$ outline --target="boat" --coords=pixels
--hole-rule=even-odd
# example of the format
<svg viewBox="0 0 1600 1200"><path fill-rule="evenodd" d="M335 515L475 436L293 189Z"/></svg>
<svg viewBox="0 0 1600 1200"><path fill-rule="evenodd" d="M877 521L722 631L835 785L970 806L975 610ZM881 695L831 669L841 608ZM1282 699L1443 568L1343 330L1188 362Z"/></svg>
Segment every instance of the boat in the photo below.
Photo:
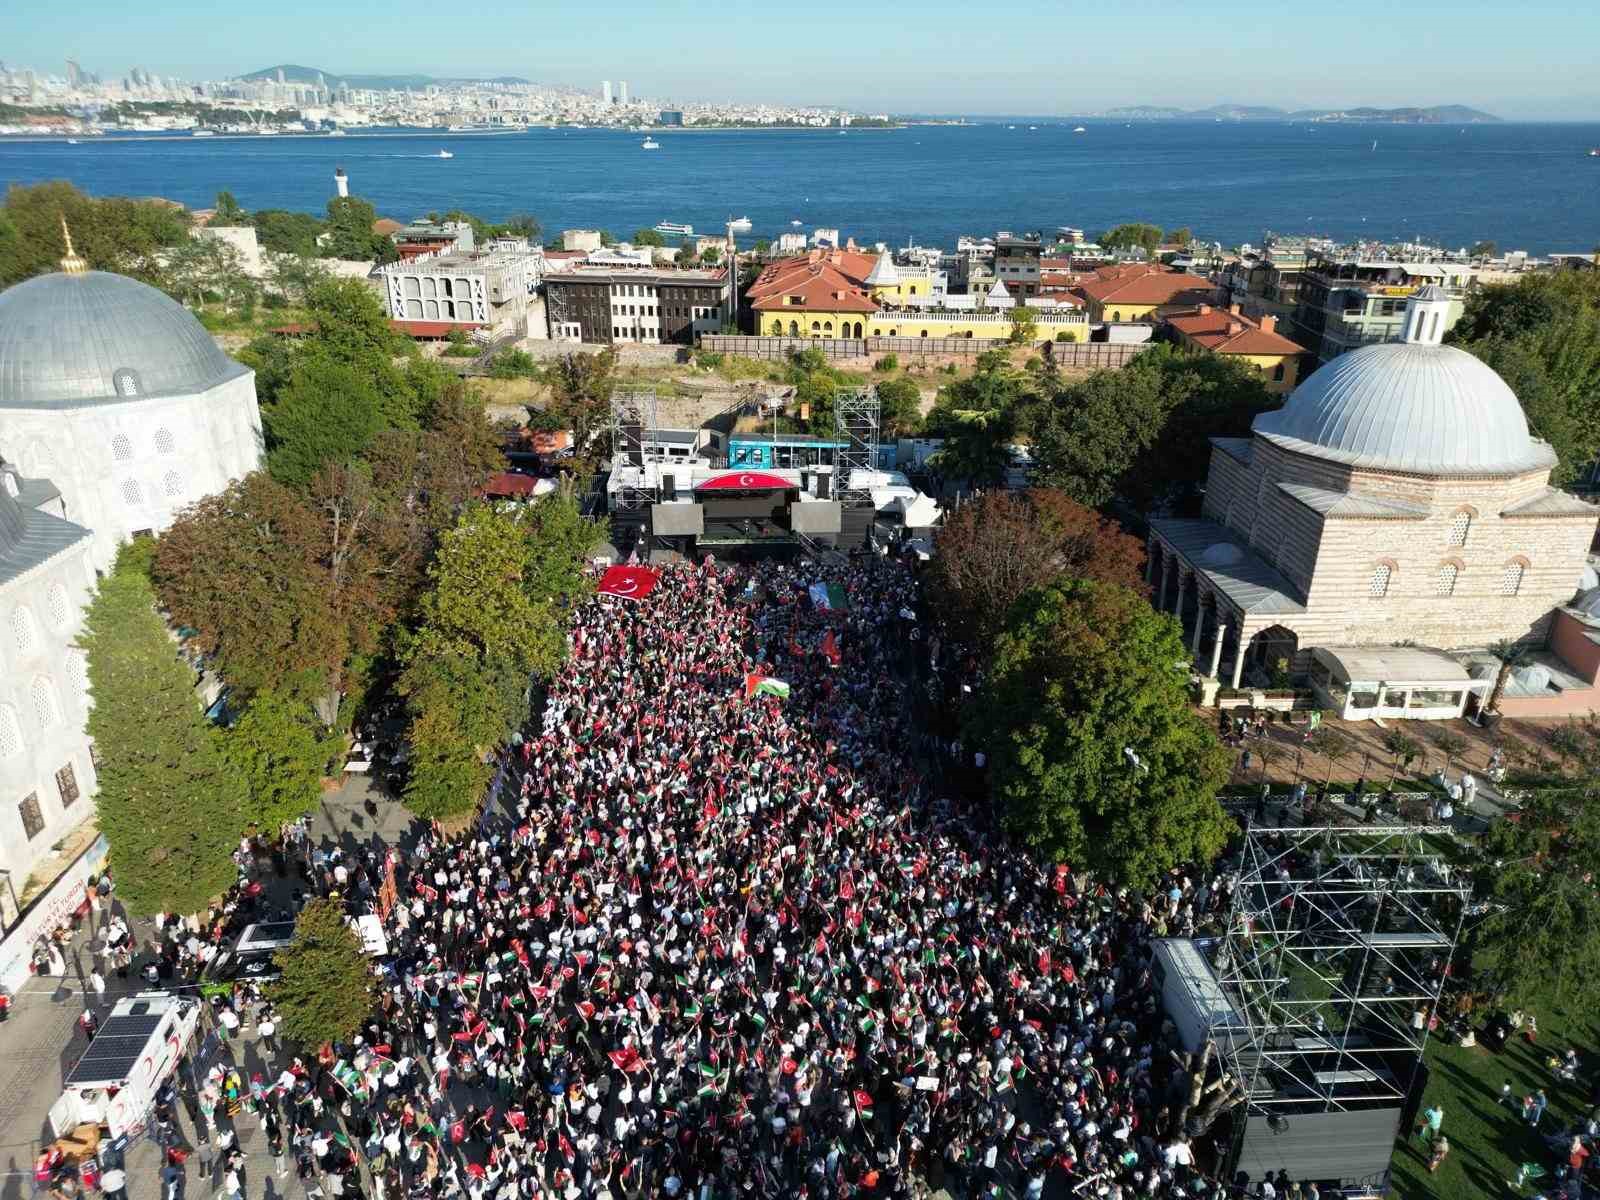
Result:
<svg viewBox="0 0 1600 1200"><path fill-rule="evenodd" d="M1008 130L1015 130L1017 127L1014 125L1009 125L1007 126Z"/></svg>
<svg viewBox="0 0 1600 1200"><path fill-rule="evenodd" d="M1371 144L1371 151L1375 152L1378 144L1377 140L1373 140Z"/></svg>
<svg viewBox="0 0 1600 1200"><path fill-rule="evenodd" d="M651 137L647 136L640 147L645 150L655 150L660 148L660 144Z"/></svg>
<svg viewBox="0 0 1600 1200"><path fill-rule="evenodd" d="M78 145L79 143L78 139L74 138L66 138L66 144L71 145Z"/></svg>
<svg viewBox="0 0 1600 1200"><path fill-rule="evenodd" d="M436 156L440 159L450 159L454 157L453 153L446 149L441 149Z"/></svg>
<svg viewBox="0 0 1600 1200"><path fill-rule="evenodd" d="M803 223L798 219L790 221L791 227L801 227Z"/></svg>
<svg viewBox="0 0 1600 1200"><path fill-rule="evenodd" d="M1600 157L1600 147L1590 148L1588 152L1588 157Z"/></svg>
<svg viewBox="0 0 1600 1200"><path fill-rule="evenodd" d="M348 135L345 130L336 128L327 132L327 136L332 137L343 137Z"/></svg>
<svg viewBox="0 0 1600 1200"><path fill-rule="evenodd" d="M1072 132L1076 134L1082 133L1086 133L1086 128L1080 125L1075 127Z"/></svg>
<svg viewBox="0 0 1600 1200"><path fill-rule="evenodd" d="M661 221L654 227L654 231L663 235L689 237L694 235L693 225Z"/></svg>
<svg viewBox="0 0 1600 1200"><path fill-rule="evenodd" d="M742 217L733 219L728 222L728 227L731 231L738 232L749 232L752 228L752 221L747 217Z"/></svg>
<svg viewBox="0 0 1600 1200"><path fill-rule="evenodd" d="M1028 128L1029 131L1036 131L1038 127L1035 125L1029 125Z"/></svg>
<svg viewBox="0 0 1600 1200"><path fill-rule="evenodd" d="M215 136L215 131L208 129L195 129L191 131L191 137L210 137Z"/></svg>

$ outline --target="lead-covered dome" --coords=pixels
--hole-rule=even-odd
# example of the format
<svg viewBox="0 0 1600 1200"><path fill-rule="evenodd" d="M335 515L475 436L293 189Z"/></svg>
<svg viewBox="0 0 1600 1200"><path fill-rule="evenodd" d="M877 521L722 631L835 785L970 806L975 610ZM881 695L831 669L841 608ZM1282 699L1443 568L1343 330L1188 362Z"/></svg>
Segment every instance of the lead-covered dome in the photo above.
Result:
<svg viewBox="0 0 1600 1200"><path fill-rule="evenodd" d="M95 402L116 402L141 397L199 393L247 370L229 358L193 315L161 291L127 277L95 270L76 274L56 273L30 279L0 293L0 408L76 407Z"/></svg>
<svg viewBox="0 0 1600 1200"><path fill-rule="evenodd" d="M1488 365L1455 347L1404 342L1368 346L1340 356L1311 374L1291 395L1283 408L1255 418L1254 432L1291 451L1365 468L1431 475L1505 475L1554 466L1557 457L1547 444L1531 437L1521 405L1513 392Z"/></svg>

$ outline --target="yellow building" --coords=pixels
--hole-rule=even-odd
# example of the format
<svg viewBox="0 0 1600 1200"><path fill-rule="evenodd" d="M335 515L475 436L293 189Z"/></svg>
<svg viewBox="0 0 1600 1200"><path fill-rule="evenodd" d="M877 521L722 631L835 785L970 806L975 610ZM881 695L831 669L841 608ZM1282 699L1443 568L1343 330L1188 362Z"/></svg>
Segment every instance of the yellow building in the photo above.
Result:
<svg viewBox="0 0 1600 1200"><path fill-rule="evenodd" d="M1097 323L1155 322L1159 310L1177 305L1193 305L1210 299L1214 288L1207 280L1191 274L1170 271L1158 264L1136 264L1124 266L1102 268L1081 283L1077 289L1087 301L1091 321Z"/></svg>
<svg viewBox="0 0 1600 1200"><path fill-rule="evenodd" d="M1223 310L1204 305L1165 317L1165 325L1179 345L1234 358L1252 365L1262 373L1268 390L1277 394L1288 394L1296 386L1304 348L1276 332L1276 319L1270 315L1254 319L1243 314L1238 304Z"/></svg>
<svg viewBox="0 0 1600 1200"><path fill-rule="evenodd" d="M901 309L885 309L872 316L867 323L867 337L956 338L1006 340L1011 336L1012 322L1008 312L1003 310ZM1083 342L1088 340L1088 317L1082 310L1036 311L1034 317L1037 332L1035 340Z"/></svg>

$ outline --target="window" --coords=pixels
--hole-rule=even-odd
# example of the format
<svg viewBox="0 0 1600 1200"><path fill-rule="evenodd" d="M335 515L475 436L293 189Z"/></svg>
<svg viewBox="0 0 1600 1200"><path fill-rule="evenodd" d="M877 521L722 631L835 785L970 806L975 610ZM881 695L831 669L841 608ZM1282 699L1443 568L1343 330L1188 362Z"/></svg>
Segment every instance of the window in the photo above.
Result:
<svg viewBox="0 0 1600 1200"><path fill-rule="evenodd" d="M58 628L66 626L70 618L70 607L66 591L62 584L55 582L50 585L47 592L47 604L52 623Z"/></svg>
<svg viewBox="0 0 1600 1200"><path fill-rule="evenodd" d="M1436 596L1443 597L1452 596L1459 572L1458 566L1453 563L1446 563L1441 565L1436 576L1435 591Z"/></svg>
<svg viewBox="0 0 1600 1200"><path fill-rule="evenodd" d="M66 667L69 680L74 692L80 695L86 690L88 682L86 663L86 658L82 650L77 648L68 649L66 660Z"/></svg>
<svg viewBox="0 0 1600 1200"><path fill-rule="evenodd" d="M1274 382L1283 382L1286 374L1286 365L1282 362L1278 362L1273 369L1272 378Z"/></svg>
<svg viewBox="0 0 1600 1200"><path fill-rule="evenodd" d="M1392 566L1387 563L1379 563L1374 568L1370 582L1369 589L1370 595L1375 598L1382 598L1386 595L1392 575Z"/></svg>
<svg viewBox="0 0 1600 1200"><path fill-rule="evenodd" d="M1456 513L1452 518L1449 530L1448 545L1455 547L1465 546L1472 518L1471 512L1463 510Z"/></svg>
<svg viewBox="0 0 1600 1200"><path fill-rule="evenodd" d="M1525 569L1524 563L1518 561L1512 561L1504 566L1500 590L1503 596L1516 596L1519 592Z"/></svg>
<svg viewBox="0 0 1600 1200"><path fill-rule="evenodd" d="M0 478L3 479L5 489L8 495L15 497L19 495L19 486L15 475L10 472L5 472Z"/></svg>
<svg viewBox="0 0 1600 1200"><path fill-rule="evenodd" d="M121 490L125 503L131 506L139 506L142 502L142 492L137 481L130 479L122 481Z"/></svg>
<svg viewBox="0 0 1600 1200"><path fill-rule="evenodd" d="M113 382L117 395L124 397L134 397L139 395L141 390L137 373L127 368L122 368L115 371L113 375Z"/></svg>
<svg viewBox="0 0 1600 1200"><path fill-rule="evenodd" d="M0 704L0 761L15 757L21 753L23 744L20 726L15 709L8 704Z"/></svg>
<svg viewBox="0 0 1600 1200"><path fill-rule="evenodd" d="M44 830L45 824L38 798L36 793L30 793L18 806L19 815L27 838L31 840Z"/></svg>
<svg viewBox="0 0 1600 1200"><path fill-rule="evenodd" d="M176 497L181 495L183 491L183 485L181 477L176 471L168 471L163 478L165 494L169 497Z"/></svg>
<svg viewBox="0 0 1600 1200"><path fill-rule="evenodd" d="M158 452L162 454L171 454L175 448L175 440L171 432L164 428L158 428L154 435L154 444Z"/></svg>
<svg viewBox="0 0 1600 1200"><path fill-rule="evenodd" d="M11 618L11 625L13 640L19 652L26 653L33 645L35 640L33 623L30 612L20 606L13 611Z"/></svg>
<svg viewBox="0 0 1600 1200"><path fill-rule="evenodd" d="M131 439L126 434L116 434L111 441L114 460L127 461L131 459L133 452Z"/></svg>
<svg viewBox="0 0 1600 1200"><path fill-rule="evenodd" d="M37 724L42 730L54 725L58 716L54 690L49 680L42 675L34 679L30 691L30 698Z"/></svg>
<svg viewBox="0 0 1600 1200"><path fill-rule="evenodd" d="M69 763L55 773L55 780L61 800L61 807L65 809L70 807L79 797L79 790L73 766Z"/></svg>

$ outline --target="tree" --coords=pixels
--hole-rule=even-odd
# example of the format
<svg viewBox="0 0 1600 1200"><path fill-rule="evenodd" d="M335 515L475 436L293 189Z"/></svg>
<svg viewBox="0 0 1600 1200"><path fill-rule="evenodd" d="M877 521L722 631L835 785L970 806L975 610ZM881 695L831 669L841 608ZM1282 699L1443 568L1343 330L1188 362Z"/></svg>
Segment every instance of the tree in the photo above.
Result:
<svg viewBox="0 0 1600 1200"><path fill-rule="evenodd" d="M1019 345L1031 342L1037 337L1037 317L1035 311L1023 304L1011 309L1008 314L1010 325L1009 341Z"/></svg>
<svg viewBox="0 0 1600 1200"><path fill-rule="evenodd" d="M297 917L293 940L273 957L281 975L266 987L286 1038L308 1047L350 1040L372 1009L377 993L373 972L354 929L346 922L343 905L335 898L317 898L307 902Z"/></svg>
<svg viewBox="0 0 1600 1200"><path fill-rule="evenodd" d="M814 434L831 435L834 430L838 386L830 371L822 370L807 373L797 385L794 399L799 411L808 414L809 428Z"/></svg>
<svg viewBox="0 0 1600 1200"><path fill-rule="evenodd" d="M238 203L231 191L223 190L217 194L212 218L210 224L216 226L237 226L250 224L249 215Z"/></svg>
<svg viewBox="0 0 1600 1200"><path fill-rule="evenodd" d="M754 245L754 254L759 258L763 258L771 251L771 242L767 239L757 239Z"/></svg>
<svg viewBox="0 0 1600 1200"><path fill-rule="evenodd" d="M1141 249L1148 255L1152 255L1162 242L1163 232L1161 227L1146 223L1124 223L1116 226L1100 235L1097 240L1102 247L1109 249Z"/></svg>
<svg viewBox="0 0 1600 1200"><path fill-rule="evenodd" d="M394 261L399 255L391 239L373 232L373 227L378 218L374 205L356 196L332 198L327 205L326 238L322 245L322 254L326 257L360 261L373 260L382 263Z"/></svg>
<svg viewBox="0 0 1600 1200"><path fill-rule="evenodd" d="M1228 775L1228 755L1189 706L1180 626L1128 589L1098 581L1065 580L1025 593L1013 608L995 644L992 673L969 726L968 742L988 751L991 789L1006 828L1053 860L1086 863L1128 886L1149 887L1174 865L1213 859L1236 828L1217 804L1216 793Z"/></svg>
<svg viewBox="0 0 1600 1200"><path fill-rule="evenodd" d="M1401 768L1408 769L1421 749L1420 743L1400 730L1389 730L1383 741L1384 748L1392 755L1390 787Z"/></svg>
<svg viewBox="0 0 1600 1200"><path fill-rule="evenodd" d="M1144 546L1112 521L1051 489L1033 489L1021 493L992 491L948 514L936 537L936 553L924 578L931 601L959 638L972 647L985 648L1000 631L1011 608L1024 593L1062 578L1095 579L1143 592Z"/></svg>
<svg viewBox="0 0 1600 1200"><path fill-rule="evenodd" d="M307 303L313 290L333 277L317 258L299 253L276 253L269 258L267 280L271 290L292 303L303 305Z"/></svg>
<svg viewBox="0 0 1600 1200"><path fill-rule="evenodd" d="M1188 247L1194 238L1191 231L1187 226L1166 231L1164 241L1169 244L1174 244L1180 247Z"/></svg>
<svg viewBox="0 0 1600 1200"><path fill-rule="evenodd" d="M608 419L616 356L612 350L608 349L598 354L572 353L558 357L550 363L547 374L551 390L548 410L562 422L563 427L572 430L575 459L592 464L603 460L605 447L599 443L600 431Z"/></svg>
<svg viewBox="0 0 1600 1200"><path fill-rule="evenodd" d="M700 261L707 266L716 266L722 259L722 248L717 245L707 245L700 255Z"/></svg>
<svg viewBox="0 0 1600 1200"><path fill-rule="evenodd" d="M249 218L257 231L258 241L263 251L278 254L290 254L303 257L316 257L319 253L317 240L324 228L323 222L310 214L280 210L257 210Z"/></svg>
<svg viewBox="0 0 1600 1200"><path fill-rule="evenodd" d="M266 437L268 468L274 478L292 486L304 487L326 462L347 462L363 454L383 424L379 396L370 379L355 367L319 353L302 356L286 388L262 414Z"/></svg>
<svg viewBox="0 0 1600 1200"><path fill-rule="evenodd" d="M190 235L188 214L166 202L117 198L93 199L64 181L13 187L7 192L0 227L0 286L7 286L37 274L56 271L66 250L61 221L67 221L77 254L93 269L116 271L159 285L161 249L182 245Z"/></svg>
<svg viewBox="0 0 1600 1200"><path fill-rule="evenodd" d="M270 690L255 694L223 741L224 756L243 782L246 790L245 814L248 822L267 832L275 833L282 824L314 811L321 794L320 783L340 740L326 737L316 724L313 710L307 703Z"/></svg>
<svg viewBox="0 0 1600 1200"><path fill-rule="evenodd" d="M120 898L133 914L198 912L233 882L236 872L231 856L244 823L245 791L225 761L218 731L205 721L196 693L194 672L178 655L174 641L156 609L156 597L147 574L149 545L136 543L123 548L111 573L102 580L86 613L79 643L86 653L91 697L88 730L97 750L98 821L108 840Z"/></svg>
<svg viewBox="0 0 1600 1200"><path fill-rule="evenodd" d="M181 301L198 310L211 298L220 301L224 308L231 312L247 311L253 307L258 291L256 284L245 272L243 257L235 247L219 238L198 233L169 251L164 256L163 287Z"/></svg>
<svg viewBox="0 0 1600 1200"><path fill-rule="evenodd" d="M1500 701L1507 682L1513 671L1527 664L1532 659L1532 650L1525 644L1508 639L1500 639L1487 647L1488 653L1499 662L1494 683L1483 708L1484 713L1498 713Z"/></svg>
<svg viewBox="0 0 1600 1200"><path fill-rule="evenodd" d="M1469 256L1473 258L1494 258L1498 251L1497 244L1491 240L1483 240L1474 243L1469 251Z"/></svg>
<svg viewBox="0 0 1600 1200"><path fill-rule="evenodd" d="M922 391L912 379L901 377L882 381L875 386L880 405L880 423L884 434L892 436L905 435L912 432L921 422Z"/></svg>
<svg viewBox="0 0 1600 1200"><path fill-rule="evenodd" d="M649 247L662 247L666 244L663 236L651 228L641 228L634 232L632 240L634 245Z"/></svg>

